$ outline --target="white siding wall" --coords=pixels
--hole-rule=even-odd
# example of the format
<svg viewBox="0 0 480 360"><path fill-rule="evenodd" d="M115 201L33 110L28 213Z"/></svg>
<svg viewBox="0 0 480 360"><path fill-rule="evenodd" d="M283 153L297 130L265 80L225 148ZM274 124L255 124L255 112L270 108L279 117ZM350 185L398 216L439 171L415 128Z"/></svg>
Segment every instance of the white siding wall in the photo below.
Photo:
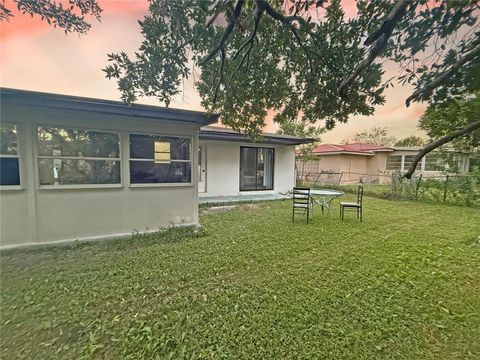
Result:
<svg viewBox="0 0 480 360"><path fill-rule="evenodd" d="M177 135L192 136L192 149L198 149L198 128L196 124L187 125L159 120L147 120L81 112L70 112L58 110L47 111L31 110L10 106L2 109L1 120L18 124L22 190L0 190L0 239L2 247L69 240L126 235L136 231L153 231L173 225L198 224L197 158L195 150L192 155L192 184L135 187L129 186L128 159L129 153L128 132L136 132L166 135ZM36 128L40 125L68 126L91 129L120 131L121 135L121 145L122 159L121 167L122 185L114 188L39 189L36 153Z"/></svg>
<svg viewBox="0 0 480 360"><path fill-rule="evenodd" d="M200 196L230 196L242 194L239 190L240 168L240 146L249 146L274 148L274 189L270 190L253 192L249 191L244 193L256 193L260 194L269 193L285 193L293 188L295 181L295 146L290 146L244 143L217 141L200 141L201 145L205 145L206 153L206 193L200 193Z"/></svg>

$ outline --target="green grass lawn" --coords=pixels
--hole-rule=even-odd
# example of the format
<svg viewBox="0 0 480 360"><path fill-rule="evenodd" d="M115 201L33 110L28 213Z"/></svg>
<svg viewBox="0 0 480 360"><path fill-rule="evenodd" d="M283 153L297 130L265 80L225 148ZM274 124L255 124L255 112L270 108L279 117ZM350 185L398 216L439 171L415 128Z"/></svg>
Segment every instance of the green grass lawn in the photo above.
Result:
<svg viewBox="0 0 480 360"><path fill-rule="evenodd" d="M365 198L364 223L357 223L352 214L343 222L338 219L337 206L330 216L321 216L318 211L310 225L299 219L294 225L291 221L291 202L285 201L240 206L229 212L203 216L204 227L198 236L191 229L179 229L160 234L106 242L74 245L67 247L3 252L1 258L1 356L5 359L92 358L107 359L190 358L263 359L478 359L480 355L480 215L479 209Z"/></svg>

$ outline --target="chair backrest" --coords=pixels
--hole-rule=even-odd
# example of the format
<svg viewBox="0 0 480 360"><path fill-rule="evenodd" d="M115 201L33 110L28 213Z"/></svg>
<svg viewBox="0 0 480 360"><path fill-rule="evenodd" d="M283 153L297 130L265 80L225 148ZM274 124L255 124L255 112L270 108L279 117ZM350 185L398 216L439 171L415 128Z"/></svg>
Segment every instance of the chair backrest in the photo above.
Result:
<svg viewBox="0 0 480 360"><path fill-rule="evenodd" d="M308 204L310 200L310 188L300 187L294 187L293 190L293 203L296 204Z"/></svg>
<svg viewBox="0 0 480 360"><path fill-rule="evenodd" d="M360 205L362 205L363 197L363 186L359 186L358 188L357 195L357 203Z"/></svg>

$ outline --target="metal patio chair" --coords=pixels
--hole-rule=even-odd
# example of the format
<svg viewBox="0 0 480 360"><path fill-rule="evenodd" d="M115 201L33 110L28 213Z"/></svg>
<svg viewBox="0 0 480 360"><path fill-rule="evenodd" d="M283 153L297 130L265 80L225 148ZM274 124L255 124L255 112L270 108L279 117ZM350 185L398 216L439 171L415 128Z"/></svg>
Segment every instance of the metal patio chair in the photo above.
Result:
<svg viewBox="0 0 480 360"><path fill-rule="evenodd" d="M300 211L307 215L307 223L308 225L310 214L312 211L312 200L310 194L310 188L300 187L293 187L293 195L292 222L294 222L296 212Z"/></svg>
<svg viewBox="0 0 480 360"><path fill-rule="evenodd" d="M359 219L361 223L362 222L363 214L363 186L359 186L358 188L357 195L357 201L356 203L352 202L340 202L340 216L343 221L344 219L344 213L346 208L348 209L352 209L356 210L357 215L357 219Z"/></svg>

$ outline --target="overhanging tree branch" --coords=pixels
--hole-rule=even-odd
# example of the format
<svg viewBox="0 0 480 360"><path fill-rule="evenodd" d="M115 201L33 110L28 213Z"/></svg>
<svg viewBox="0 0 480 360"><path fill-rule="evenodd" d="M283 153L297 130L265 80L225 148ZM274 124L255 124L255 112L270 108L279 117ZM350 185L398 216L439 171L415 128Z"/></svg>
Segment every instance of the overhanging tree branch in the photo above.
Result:
<svg viewBox="0 0 480 360"><path fill-rule="evenodd" d="M252 31L250 35L243 45L240 47L232 59L235 60L244 49L247 45L248 47L247 51L244 54L240 63L237 67L236 72L243 66L245 60L250 53L253 46L254 40L257 33L259 24L264 11L264 10L260 8L258 3L256 1L254 11L254 26Z"/></svg>
<svg viewBox="0 0 480 360"><path fill-rule="evenodd" d="M367 46L374 44L366 58L358 64L348 78L341 83L338 89L339 94L344 94L347 87L357 78L360 73L370 66L373 62L385 49L395 27L404 15L410 5L414 6L416 3L402 0L398 0L377 31L369 36L364 43Z"/></svg>
<svg viewBox="0 0 480 360"><path fill-rule="evenodd" d="M427 84L422 88L415 91L406 99L406 106L409 107L412 101L417 101L422 98L430 96L436 88L444 83L456 72L464 65L468 62L471 61L480 56L480 45L466 54L453 64L449 69L438 76L431 82Z"/></svg>
<svg viewBox="0 0 480 360"><path fill-rule="evenodd" d="M426 146L416 155L411 164L407 172L403 176L410 179L414 172L419 162L424 156L432 151L437 148L455 139L465 135L474 131L480 129L480 119L471 123L467 126L461 129L455 131L447 135L442 137Z"/></svg>
<svg viewBox="0 0 480 360"><path fill-rule="evenodd" d="M240 15L243 6L246 0L238 0L235 6L232 14L229 19L228 24L219 42L206 57L201 63L205 63L213 59L220 49L224 48L225 44L232 32L234 28L236 21Z"/></svg>

